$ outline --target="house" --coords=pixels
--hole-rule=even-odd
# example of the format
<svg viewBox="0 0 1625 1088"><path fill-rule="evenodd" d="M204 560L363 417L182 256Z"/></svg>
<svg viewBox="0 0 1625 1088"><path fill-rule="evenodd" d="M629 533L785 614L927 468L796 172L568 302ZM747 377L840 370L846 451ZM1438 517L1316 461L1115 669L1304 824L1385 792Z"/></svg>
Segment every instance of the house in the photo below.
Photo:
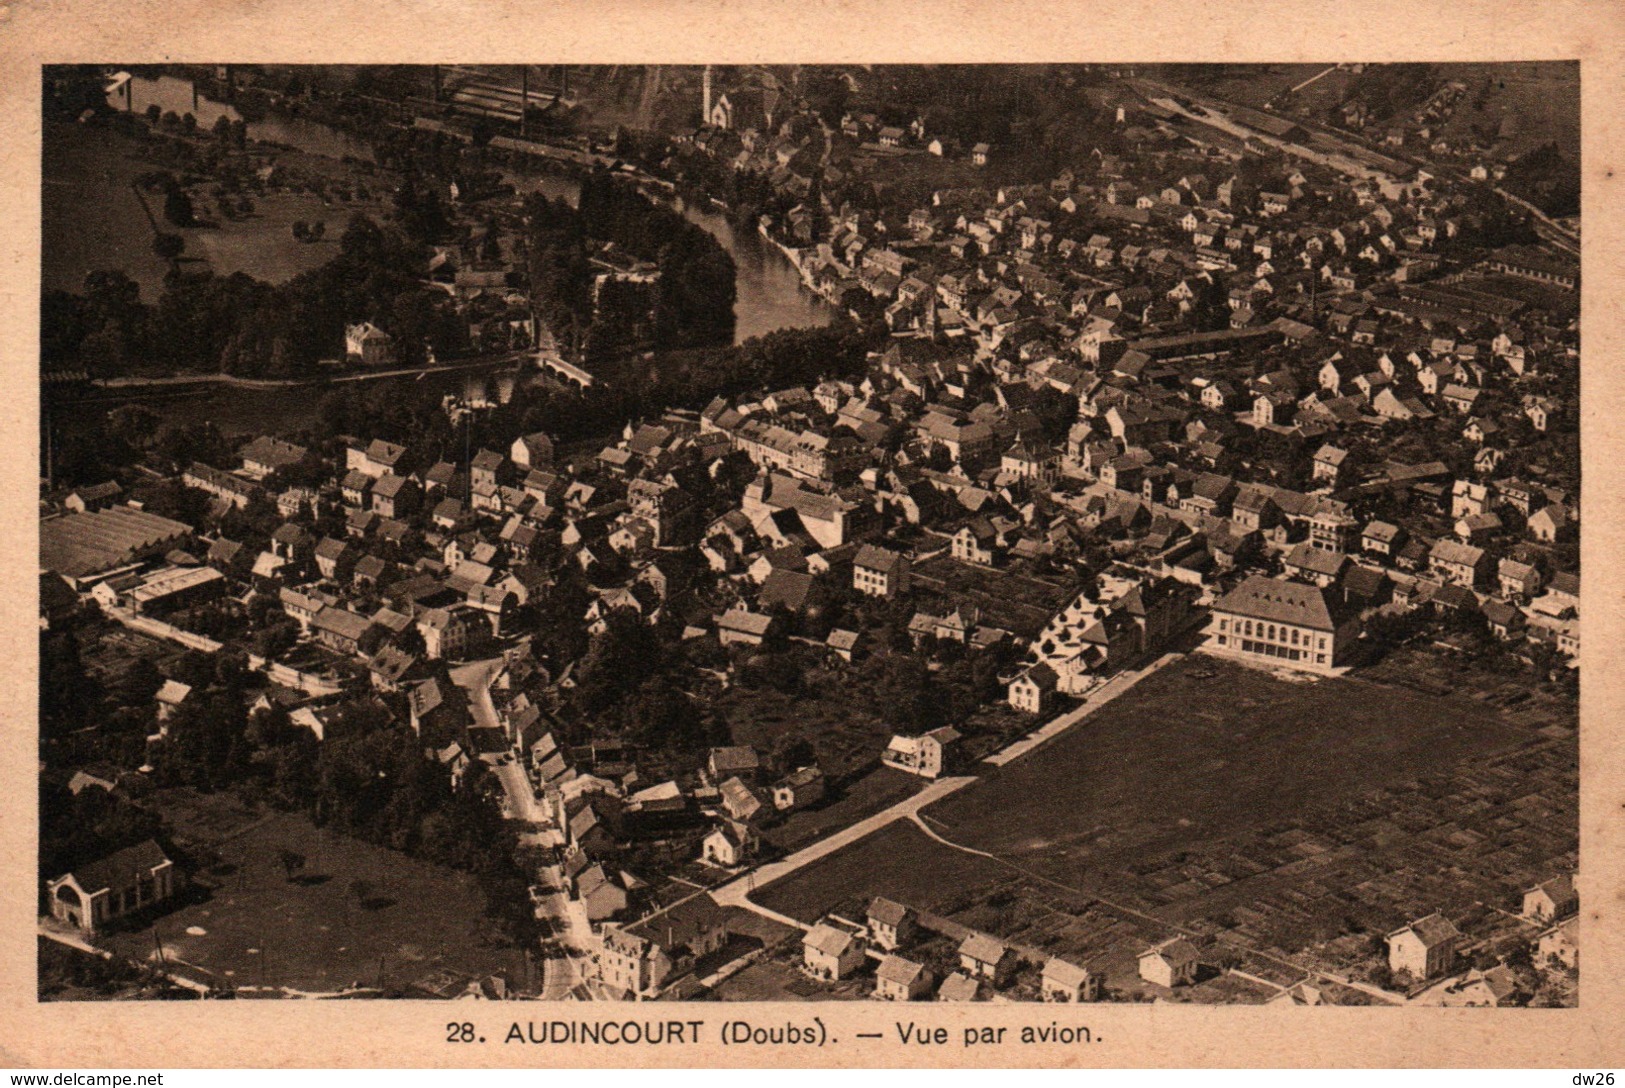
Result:
<svg viewBox="0 0 1625 1088"><path fill-rule="evenodd" d="M573 879L575 899L581 904L589 923L599 923L622 914L627 910L630 901L624 876L617 877L600 864L590 864L576 874Z"/></svg>
<svg viewBox="0 0 1625 1088"><path fill-rule="evenodd" d="M1388 948L1390 969L1396 973L1404 971L1415 981L1422 981L1447 972L1453 963L1460 934L1456 927L1441 915L1435 913L1388 933L1385 938Z"/></svg>
<svg viewBox="0 0 1625 1088"><path fill-rule="evenodd" d="M307 450L303 447L268 436L260 436L251 441L239 453L242 468L245 474L261 479L281 469L293 466L304 460Z"/></svg>
<svg viewBox="0 0 1625 1088"><path fill-rule="evenodd" d="M96 934L110 922L171 898L174 893L174 865L157 843L150 839L139 844L123 849L55 878L46 884L52 917L87 934Z"/></svg>
<svg viewBox="0 0 1625 1088"><path fill-rule="evenodd" d="M410 516L417 509L419 490L415 481L411 477L396 475L392 472L385 472L376 479L371 488L371 509L383 518L404 518Z"/></svg>
<svg viewBox="0 0 1625 1088"><path fill-rule="evenodd" d="M1327 443L1315 453L1312 473L1314 480L1327 483L1335 487L1340 483L1347 463L1348 451Z"/></svg>
<svg viewBox="0 0 1625 1088"><path fill-rule="evenodd" d="M122 493L122 489L116 481L108 481L79 488L70 493L63 501L63 506L69 510L80 513L97 511L111 506Z"/></svg>
<svg viewBox="0 0 1625 1088"><path fill-rule="evenodd" d="M554 445L552 439L544 432L536 432L516 438L510 449L509 457L516 465L526 469L546 469L552 467L554 455Z"/></svg>
<svg viewBox="0 0 1625 1088"><path fill-rule="evenodd" d="M360 553L347 541L325 536L317 545L314 553L318 570L323 578L335 581L348 580Z"/></svg>
<svg viewBox="0 0 1625 1088"><path fill-rule="evenodd" d="M755 855L759 842L756 832L746 824L735 820L730 820L717 825L702 841L702 858L709 863L726 868L734 868L743 864Z"/></svg>
<svg viewBox="0 0 1625 1088"><path fill-rule="evenodd" d="M774 785L772 793L774 806L780 812L795 811L815 803L823 798L826 788L823 772L817 766L807 766L796 770Z"/></svg>
<svg viewBox="0 0 1625 1088"><path fill-rule="evenodd" d="M1482 548L1452 540L1441 539L1435 543L1429 553L1429 568L1447 581L1470 588L1476 585L1483 577L1487 560L1486 553Z"/></svg>
<svg viewBox="0 0 1625 1088"><path fill-rule="evenodd" d="M469 632L461 612L442 608L426 609L417 619L416 626L424 641L426 656L436 659L452 659L461 657L468 644Z"/></svg>
<svg viewBox="0 0 1625 1088"><path fill-rule="evenodd" d="M1041 977L1041 991L1043 999L1048 1002L1074 1003L1097 1000L1100 990L1100 976L1085 968L1053 956L1044 966Z"/></svg>
<svg viewBox="0 0 1625 1088"><path fill-rule="evenodd" d="M956 560L987 566L994 565L997 535L991 523L986 518L978 518L963 526L951 539L951 554Z"/></svg>
<svg viewBox="0 0 1625 1088"><path fill-rule="evenodd" d="M192 694L193 687L172 679L166 679L155 694L157 722L161 725L169 721Z"/></svg>
<svg viewBox="0 0 1625 1088"><path fill-rule="evenodd" d="M893 551L865 543L859 549L853 561L853 587L859 592L871 596L889 599L908 591L910 569L907 557Z"/></svg>
<svg viewBox="0 0 1625 1088"><path fill-rule="evenodd" d="M1267 1000L1264 1004L1276 1004L1292 1006L1318 1006L1330 1004L1321 988L1307 981L1301 981L1281 991Z"/></svg>
<svg viewBox="0 0 1625 1088"><path fill-rule="evenodd" d="M729 746L710 749L707 759L707 770L712 782L719 783L736 776L746 783L754 782L763 765L760 754L751 746Z"/></svg>
<svg viewBox="0 0 1625 1088"><path fill-rule="evenodd" d="M1517 982L1512 970L1503 964L1484 970L1475 968L1437 993L1436 999L1442 1007L1503 1007L1512 1003L1517 990Z"/></svg>
<svg viewBox="0 0 1625 1088"><path fill-rule="evenodd" d="M1214 604L1203 651L1269 665L1277 665L1324 674L1334 672L1358 636L1360 625L1359 614L1348 608L1341 597L1323 587L1253 575Z"/></svg>
<svg viewBox="0 0 1625 1088"><path fill-rule="evenodd" d="M324 607L311 619L310 631L314 639L324 646L342 655L351 656L358 654L361 638L372 625L366 618L345 608Z"/></svg>
<svg viewBox="0 0 1625 1088"><path fill-rule="evenodd" d="M883 1000L900 1001L910 1001L919 999L929 992L933 979L930 971L923 965L893 952L882 959L876 971L875 997Z"/></svg>
<svg viewBox="0 0 1625 1088"><path fill-rule="evenodd" d="M946 770L951 760L952 748L961 735L953 727L945 726L916 737L895 735L882 754L882 764L927 778L937 778Z"/></svg>
<svg viewBox="0 0 1625 1088"><path fill-rule="evenodd" d="M832 630L826 640L826 644L833 656L849 664L861 653L864 645L862 633L846 629L837 628Z"/></svg>
<svg viewBox="0 0 1625 1088"><path fill-rule="evenodd" d="M745 609L735 608L729 610L716 618L718 636L723 646L737 645L760 646L777 629L776 617L755 613Z"/></svg>
<svg viewBox="0 0 1625 1088"><path fill-rule="evenodd" d="M1050 665L1040 662L1020 674L1011 681L1007 694L1007 701L1012 708L1034 715L1043 715L1050 709L1059 686L1059 676Z"/></svg>
<svg viewBox="0 0 1625 1088"><path fill-rule="evenodd" d="M1374 519L1362 530L1361 545L1363 550L1368 553L1384 556L1394 556L1403 545L1407 535L1404 529L1391 523Z"/></svg>
<svg viewBox="0 0 1625 1088"><path fill-rule="evenodd" d="M1524 893L1521 913L1524 918L1543 923L1557 922L1578 911L1578 896L1571 875L1562 875L1535 886Z"/></svg>
<svg viewBox="0 0 1625 1088"><path fill-rule="evenodd" d="M1199 965L1199 955L1195 946L1185 937L1176 937L1161 943L1139 954L1138 969L1140 977L1147 982L1167 988L1195 983Z"/></svg>
<svg viewBox="0 0 1625 1088"><path fill-rule="evenodd" d="M1351 563L1349 557L1340 552L1317 547L1307 542L1300 542L1282 559L1284 571L1290 576L1323 587L1330 587L1340 580Z"/></svg>
<svg viewBox="0 0 1625 1088"><path fill-rule="evenodd" d="M822 920L805 934L803 940L803 967L806 972L816 978L828 981L834 981L851 976L866 960L864 943L859 935L846 928Z"/></svg>
<svg viewBox="0 0 1625 1088"><path fill-rule="evenodd" d="M917 932L917 916L911 908L884 897L877 897L871 901L867 910L867 925L871 942L882 950L893 951L910 943Z"/></svg>
<svg viewBox="0 0 1625 1088"><path fill-rule="evenodd" d="M963 940L958 949L960 969L971 978L989 983L995 989L1002 989L1007 985L1018 964L1018 957L1014 950L999 940L986 934L972 933Z"/></svg>
<svg viewBox="0 0 1625 1088"><path fill-rule="evenodd" d="M599 983L634 997L653 997L690 970L696 961L722 947L727 942L728 932L724 911L708 893L683 899L630 925L607 924L601 931L595 966Z"/></svg>
<svg viewBox="0 0 1625 1088"><path fill-rule="evenodd" d="M1553 503L1542 508L1530 516L1527 523L1528 532L1538 541L1545 543L1554 543L1567 534L1570 521L1569 512L1563 504Z"/></svg>
<svg viewBox="0 0 1625 1088"><path fill-rule="evenodd" d="M394 355L391 336L370 322L364 322L356 325L347 325L345 329L346 356L351 361L367 367L385 366L393 361Z"/></svg>
<svg viewBox="0 0 1625 1088"><path fill-rule="evenodd" d="M767 804L759 793L739 777L732 777L720 783L717 788L720 795L723 809L732 818L739 821L751 821L768 812Z"/></svg>

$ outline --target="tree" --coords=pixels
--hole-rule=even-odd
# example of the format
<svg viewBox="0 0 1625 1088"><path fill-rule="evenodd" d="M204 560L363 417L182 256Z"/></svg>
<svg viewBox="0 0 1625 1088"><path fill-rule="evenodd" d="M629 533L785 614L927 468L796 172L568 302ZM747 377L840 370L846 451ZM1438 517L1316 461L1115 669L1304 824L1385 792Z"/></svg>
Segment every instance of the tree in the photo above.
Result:
<svg viewBox="0 0 1625 1088"><path fill-rule="evenodd" d="M191 200L184 190L177 186L169 190L165 197L164 208L165 218L175 225L181 227L189 227L194 225L195 215Z"/></svg>
<svg viewBox="0 0 1625 1088"><path fill-rule="evenodd" d="M154 253L165 260L174 261L180 257L185 249L185 240L183 236L174 233L160 232L155 235L153 241L153 249Z"/></svg>
<svg viewBox="0 0 1625 1088"><path fill-rule="evenodd" d="M285 872L285 879L291 883L295 872L300 872L305 868L307 860L306 856L286 848L279 851L279 860Z"/></svg>

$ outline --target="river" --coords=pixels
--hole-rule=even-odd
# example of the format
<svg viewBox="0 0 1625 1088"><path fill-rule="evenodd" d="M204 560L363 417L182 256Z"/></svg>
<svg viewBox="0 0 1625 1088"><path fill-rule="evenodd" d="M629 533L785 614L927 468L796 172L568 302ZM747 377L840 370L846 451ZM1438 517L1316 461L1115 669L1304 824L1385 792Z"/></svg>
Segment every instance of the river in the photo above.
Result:
<svg viewBox="0 0 1625 1088"><path fill-rule="evenodd" d="M752 230L736 230L724 215L677 200L672 204L684 217L715 236L736 262L736 343L779 329L828 325L833 320L834 310L804 287L793 264ZM217 386L168 396L142 396L139 402L167 419L189 423L212 421L229 435L259 432L294 433L308 426L326 387L318 386L268 391ZM269 117L246 125L250 139L272 142L327 157L373 160L369 145L322 123L307 120ZM213 125L219 116L238 121L240 115L229 105L198 95L195 102L190 80L167 76L132 78L129 105L137 114L151 105L180 114L193 113L202 129ZM466 396L498 395L505 376L477 372L430 374L415 382L417 387ZM506 176L520 194L539 191L574 204L580 196L577 181L553 174L509 171ZM123 91L108 95L113 108L126 108ZM110 397L107 407L121 402Z"/></svg>
<svg viewBox="0 0 1625 1088"><path fill-rule="evenodd" d="M673 204L682 215L717 238L736 263L736 343L780 328L826 326L833 318L832 308L803 287L798 271L782 255L752 230L736 230L724 215L678 201ZM333 158L351 157L371 162L373 152L368 144L323 124L309 120L271 117L246 124L250 139L277 143ZM188 80L166 75L154 78L142 76L131 79L131 108L138 114L151 105L180 114L193 113L202 129L211 127L219 117L240 120L234 107L197 94L194 106L193 84ZM575 204L580 188L574 180L549 174L509 172L505 175L521 193L540 191ZM108 104L121 110L126 105L122 90L109 95Z"/></svg>
<svg viewBox="0 0 1625 1088"><path fill-rule="evenodd" d="M695 206L676 196L669 202L683 217L712 234L732 256L736 265L735 344L779 329L824 326L833 320L833 308L804 287L798 271L785 256L753 230L737 230L724 214ZM564 199L573 206L579 199L579 185L575 180L554 175L504 171L504 176L522 195L540 191L552 199Z"/></svg>
<svg viewBox="0 0 1625 1088"><path fill-rule="evenodd" d="M221 116L231 121L241 120L240 114L230 105L212 100L199 93L194 99L194 86L190 80L164 75L159 77L135 76L129 82L131 99L127 102L122 88L108 95L107 102L110 107L121 110L128 108L138 115L154 104L162 111L184 116L188 111L196 117L199 129L210 129ZM311 153L337 159L347 156L370 162L374 155L369 144L323 124L299 118L268 116L262 120L247 123L246 132L250 139L289 146Z"/></svg>

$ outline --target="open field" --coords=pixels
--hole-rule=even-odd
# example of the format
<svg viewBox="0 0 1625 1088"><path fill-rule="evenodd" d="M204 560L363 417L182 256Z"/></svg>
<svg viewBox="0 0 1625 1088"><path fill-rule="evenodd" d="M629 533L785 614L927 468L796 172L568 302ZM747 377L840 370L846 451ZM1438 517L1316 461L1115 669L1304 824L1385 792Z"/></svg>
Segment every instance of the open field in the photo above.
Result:
<svg viewBox="0 0 1625 1088"><path fill-rule="evenodd" d="M1539 61L1535 62L1440 64L1436 66L1444 79L1465 82L1469 90L1450 119L1439 128L1442 136L1453 141L1471 140L1474 126L1494 132L1508 116L1515 119L1515 130L1506 136L1524 150L1552 141L1569 160L1578 160L1580 152L1579 65L1563 61ZM1475 97L1483 91L1483 109L1474 109Z"/></svg>
<svg viewBox="0 0 1625 1088"><path fill-rule="evenodd" d="M168 264L152 252L152 230L132 184L135 178L154 169L133 156L136 145L110 133L59 123L45 125L42 158L42 288L81 292L86 272L119 268L140 285L142 301L156 302Z"/></svg>
<svg viewBox="0 0 1625 1088"><path fill-rule="evenodd" d="M926 824L953 843L997 855L985 858L933 841L912 823L897 823L756 893L762 904L807 921L882 894L1100 969L1122 997L1140 992L1133 959L1139 950L1181 928L1217 942L1255 974L1293 970L1272 957L1364 976L1377 962L1372 936L1438 908L1457 921L1475 947L1516 939L1520 925L1498 912L1519 889L1572 867L1577 851L1577 756L1572 705L1553 692L1508 702L1493 677L1467 677L1461 694L1436 695L1429 659L1391 664L1417 678L1416 687L1385 686L1357 678L1294 683L1224 662L1194 657L1163 670L1033 756L1012 763L924 811ZM1237 979L1221 976L1186 995L1189 1000L1231 1000Z"/></svg>
<svg viewBox="0 0 1625 1088"><path fill-rule="evenodd" d="M312 194L273 192L255 201L255 212L246 218L220 221L217 227L180 230L187 242L186 257L202 259L216 275L227 276L239 271L276 285L324 264L338 254L338 241L349 218L357 209L326 205ZM322 241L304 244L292 239L291 224L298 221L326 223L326 234Z"/></svg>
<svg viewBox="0 0 1625 1088"><path fill-rule="evenodd" d="M525 978L522 953L490 942L481 893L470 876L314 827L304 816L283 813L241 824L248 810L216 811L209 798L204 803L174 810L182 836L210 837L232 827L212 848L219 859L192 879L196 894L146 928L110 935L102 943L117 953L133 959L147 960L160 940L169 964L206 983L330 993L358 983L402 990L440 970L464 978L505 971L514 982ZM279 858L285 848L307 856L305 871L289 881ZM364 895L357 895L356 881L365 882Z"/></svg>
<svg viewBox="0 0 1625 1088"><path fill-rule="evenodd" d="M960 890L983 887L1009 874L1009 870L994 860L967 854L935 842L911 822L901 819L753 894L752 899L768 908L809 923L842 905L856 909L878 894L922 908L936 907Z"/></svg>
<svg viewBox="0 0 1625 1088"><path fill-rule="evenodd" d="M1412 692L1353 679L1290 681L1228 662L1192 657L1152 676L1032 758L1020 760L932 807L929 814L950 829L949 837L970 847L1016 856L1063 873L1100 866L1293 814L1301 808L1510 747L1522 739L1521 732L1486 717L1478 703L1447 697L1419 701Z"/></svg>
<svg viewBox="0 0 1625 1088"><path fill-rule="evenodd" d="M52 123L46 127L43 156L42 225L42 285L47 290L83 291L85 273L105 269L121 269L140 285L143 302L157 302L168 265L152 252L152 229L140 198L131 186L135 178L159 168L141 159L139 143L104 129ZM160 226L184 236L187 246L181 262L195 268L200 262L221 277L242 271L268 283L280 283L331 260L350 214L360 210L379 215L377 204L329 205L310 193L273 192L255 200L255 212L244 219L220 220L205 188L192 194L200 216L219 225L178 230L160 219ZM297 220L327 222L327 238L309 245L293 240L290 225ZM163 201L148 194L147 200L154 214L160 214Z"/></svg>

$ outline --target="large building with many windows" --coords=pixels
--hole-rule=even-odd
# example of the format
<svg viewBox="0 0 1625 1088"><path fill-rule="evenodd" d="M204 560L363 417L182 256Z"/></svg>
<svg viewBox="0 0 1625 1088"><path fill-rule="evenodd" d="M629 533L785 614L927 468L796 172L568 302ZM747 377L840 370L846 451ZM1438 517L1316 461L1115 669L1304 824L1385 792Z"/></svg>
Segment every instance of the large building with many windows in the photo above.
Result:
<svg viewBox="0 0 1625 1088"><path fill-rule="evenodd" d="M1345 662L1346 652L1359 634L1359 618L1331 592L1319 586L1253 575L1215 604L1205 647L1209 652L1313 672L1330 673Z"/></svg>

